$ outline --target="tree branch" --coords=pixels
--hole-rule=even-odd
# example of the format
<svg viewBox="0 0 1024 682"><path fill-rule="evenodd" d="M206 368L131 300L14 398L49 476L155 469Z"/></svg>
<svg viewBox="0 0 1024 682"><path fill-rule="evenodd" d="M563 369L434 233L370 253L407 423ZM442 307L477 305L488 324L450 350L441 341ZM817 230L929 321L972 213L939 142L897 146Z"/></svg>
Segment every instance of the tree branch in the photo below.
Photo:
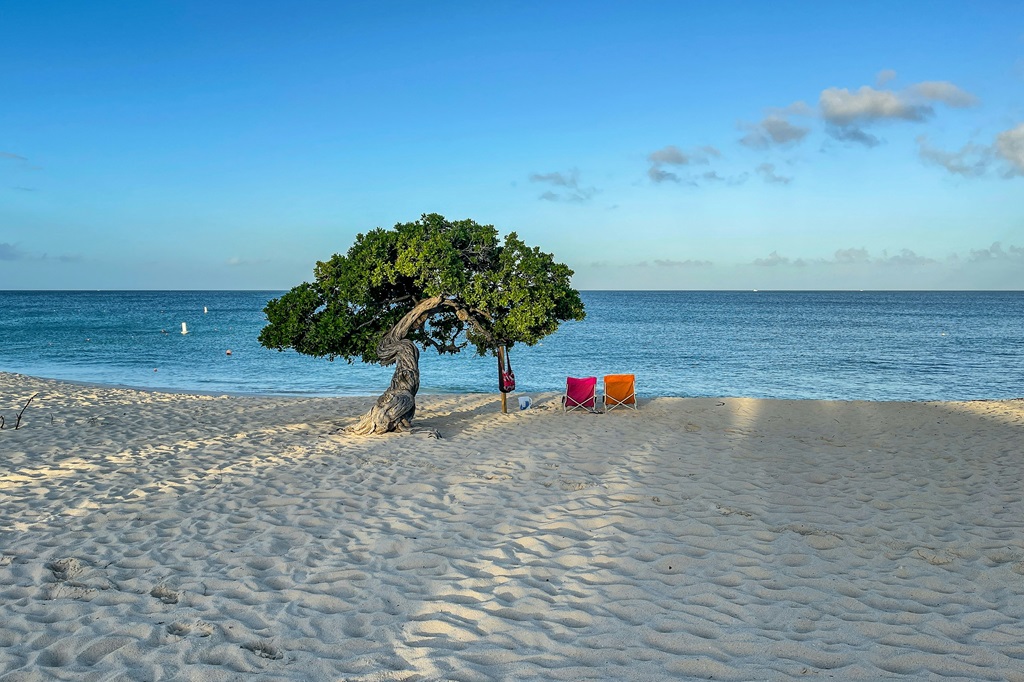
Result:
<svg viewBox="0 0 1024 682"><path fill-rule="evenodd" d="M460 302L454 299L444 299L442 305L453 309L458 319L464 322L468 322L473 325L475 330L493 344L496 340L487 328L484 323L492 321L490 316L483 312L477 309L467 307Z"/></svg>
<svg viewBox="0 0 1024 682"><path fill-rule="evenodd" d="M391 306L408 301L414 300L413 295L406 295L384 302L376 314L371 318L365 322L355 327L354 331L358 331L376 322L385 314L390 311L390 306Z"/></svg>
<svg viewBox="0 0 1024 682"><path fill-rule="evenodd" d="M35 393L27 401L21 411L17 414L15 423L14 430L18 430L24 413L29 405L39 393ZM0 414L0 429L3 429L5 424L5 418Z"/></svg>

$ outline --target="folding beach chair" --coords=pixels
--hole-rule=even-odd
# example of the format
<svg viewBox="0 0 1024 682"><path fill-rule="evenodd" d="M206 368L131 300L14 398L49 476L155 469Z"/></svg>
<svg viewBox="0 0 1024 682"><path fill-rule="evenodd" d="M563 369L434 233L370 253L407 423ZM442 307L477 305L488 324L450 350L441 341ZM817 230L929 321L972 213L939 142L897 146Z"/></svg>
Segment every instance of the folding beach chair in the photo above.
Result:
<svg viewBox="0 0 1024 682"><path fill-rule="evenodd" d="M591 412L595 411L597 402L596 393L597 377L580 378L568 377L566 381L566 390L562 398L563 412L567 412L579 409L584 409Z"/></svg>
<svg viewBox="0 0 1024 682"><path fill-rule="evenodd" d="M635 388L635 374L614 374L604 376L604 390L603 399L605 410L609 411L617 407L624 407L638 410Z"/></svg>

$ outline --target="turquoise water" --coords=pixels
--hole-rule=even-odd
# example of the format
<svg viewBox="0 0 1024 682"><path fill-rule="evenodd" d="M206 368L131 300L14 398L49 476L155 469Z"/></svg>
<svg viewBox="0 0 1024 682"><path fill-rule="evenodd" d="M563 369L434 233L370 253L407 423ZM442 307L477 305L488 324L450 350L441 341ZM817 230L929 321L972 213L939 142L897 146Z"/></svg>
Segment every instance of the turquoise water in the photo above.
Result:
<svg viewBox="0 0 1024 682"><path fill-rule="evenodd" d="M641 395L891 400L952 400L1024 397L1024 292L582 292L588 315L584 322L568 323L533 349L518 346L511 352L520 392L560 391L566 377L635 372ZM0 292L0 371L95 383L193 391L291 395L375 395L387 387L390 369L307 357L260 348L255 338L265 322L262 307L281 292L182 291L50 292ZM496 384L496 360L469 353L441 359L432 351L422 354L422 392L494 392ZM188 324L189 334L180 334L182 321Z"/></svg>

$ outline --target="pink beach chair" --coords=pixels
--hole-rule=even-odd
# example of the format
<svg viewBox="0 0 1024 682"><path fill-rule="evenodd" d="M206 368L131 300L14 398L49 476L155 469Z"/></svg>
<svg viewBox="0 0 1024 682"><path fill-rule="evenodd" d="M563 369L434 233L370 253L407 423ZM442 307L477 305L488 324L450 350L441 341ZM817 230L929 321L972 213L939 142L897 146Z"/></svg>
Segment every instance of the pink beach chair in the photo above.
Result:
<svg viewBox="0 0 1024 682"><path fill-rule="evenodd" d="M591 412L595 411L597 400L596 393L597 377L578 378L568 377L566 381L566 390L562 398L563 412L568 412L579 409L584 409Z"/></svg>

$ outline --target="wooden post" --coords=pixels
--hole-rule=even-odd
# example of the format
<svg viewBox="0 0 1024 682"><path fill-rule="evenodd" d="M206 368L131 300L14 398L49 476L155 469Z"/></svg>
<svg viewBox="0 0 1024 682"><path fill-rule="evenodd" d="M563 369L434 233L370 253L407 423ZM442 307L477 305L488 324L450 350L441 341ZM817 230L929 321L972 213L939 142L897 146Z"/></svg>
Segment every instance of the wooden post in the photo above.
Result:
<svg viewBox="0 0 1024 682"><path fill-rule="evenodd" d="M499 390L501 395L502 413L507 415L507 396L505 392L500 390L502 378L505 370L504 357L504 346L499 347L497 356L498 360L499 386Z"/></svg>

